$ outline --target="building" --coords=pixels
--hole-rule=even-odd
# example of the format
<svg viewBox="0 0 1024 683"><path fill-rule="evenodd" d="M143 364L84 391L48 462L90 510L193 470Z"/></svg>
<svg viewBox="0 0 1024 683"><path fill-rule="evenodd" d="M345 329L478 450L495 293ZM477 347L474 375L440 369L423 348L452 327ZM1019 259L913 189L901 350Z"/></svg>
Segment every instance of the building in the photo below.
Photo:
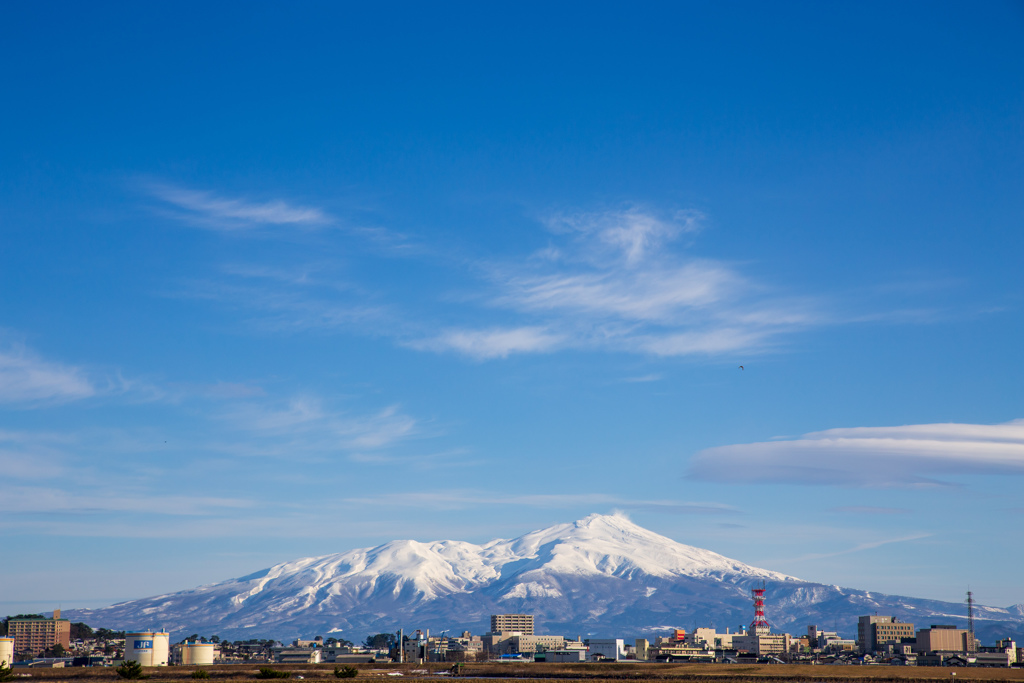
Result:
<svg viewBox="0 0 1024 683"><path fill-rule="evenodd" d="M427 656L429 662L463 662L474 661L483 653L484 645L481 636L474 636L468 631L462 633L461 637L442 637L428 638L427 647Z"/></svg>
<svg viewBox="0 0 1024 683"><path fill-rule="evenodd" d="M288 646L280 647L272 647L272 651L275 663L321 664L321 651L316 648Z"/></svg>
<svg viewBox="0 0 1024 683"><path fill-rule="evenodd" d="M968 633L967 629L959 629L952 625L931 625L930 628L920 629L917 633L916 652L920 653L943 652L966 652Z"/></svg>
<svg viewBox="0 0 1024 683"><path fill-rule="evenodd" d="M690 633L685 636L685 644L691 647L706 647L713 650L719 649L733 649L733 639L737 634L731 633L729 629L724 633L717 632L715 629L702 627L695 629Z"/></svg>
<svg viewBox="0 0 1024 683"><path fill-rule="evenodd" d="M563 650L549 650L542 654L545 662L564 663L569 663L584 662L587 654L586 650L580 649L567 649Z"/></svg>
<svg viewBox="0 0 1024 683"><path fill-rule="evenodd" d="M760 656L783 654L789 652L791 638L790 634L735 634L732 639L733 648L741 652L748 652Z"/></svg>
<svg viewBox="0 0 1024 683"><path fill-rule="evenodd" d="M126 634L124 660L137 662L143 666L168 666L170 653L169 640L169 634L165 632L137 632Z"/></svg>
<svg viewBox="0 0 1024 683"><path fill-rule="evenodd" d="M14 639L10 637L0 637L0 666L12 667L14 661Z"/></svg>
<svg viewBox="0 0 1024 683"><path fill-rule="evenodd" d="M18 653L38 654L59 644L65 649L70 648L70 621L60 618L60 609L55 609L52 618L34 617L13 618L8 621L8 636L14 639L14 651Z"/></svg>
<svg viewBox="0 0 1024 683"><path fill-rule="evenodd" d="M490 616L490 634L514 633L518 633L522 635L534 635L534 616L529 614L501 614Z"/></svg>
<svg viewBox="0 0 1024 683"><path fill-rule="evenodd" d="M609 659L617 661L625 660L626 656L625 647L623 639L588 639L584 641L588 649L588 658L593 659Z"/></svg>
<svg viewBox="0 0 1024 683"><path fill-rule="evenodd" d="M561 650L565 648L565 638L561 636L523 635L513 635L507 639L508 647L508 651L502 654L528 654L548 650Z"/></svg>
<svg viewBox="0 0 1024 683"><path fill-rule="evenodd" d="M858 617L858 636L857 641L861 651L867 653L884 650L886 645L900 643L914 640L914 625L910 623L900 622L895 617L871 615Z"/></svg>

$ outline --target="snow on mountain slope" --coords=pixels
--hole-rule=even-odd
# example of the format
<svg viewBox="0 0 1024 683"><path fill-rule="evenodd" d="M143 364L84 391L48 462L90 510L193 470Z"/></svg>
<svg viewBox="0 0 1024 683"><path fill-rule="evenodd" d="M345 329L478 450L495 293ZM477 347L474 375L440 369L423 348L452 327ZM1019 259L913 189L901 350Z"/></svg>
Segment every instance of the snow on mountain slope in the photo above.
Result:
<svg viewBox="0 0 1024 683"><path fill-rule="evenodd" d="M757 577L779 581L796 580L778 573L752 567L706 550L687 546L639 527L624 517L592 515L580 521L539 530L510 541L496 540L481 546L455 541L424 543L413 541L393 541L378 547L288 562L239 581L250 580L251 586L231 596L232 605L240 608L247 600L262 593L270 585L301 597L298 603L290 601L289 607L310 608L317 596L346 596L358 600L389 593L422 601L456 593L467 593L499 580L541 585L545 574L578 576L603 575L625 578L642 575L663 578L675 576L710 577L729 579Z"/></svg>
<svg viewBox="0 0 1024 683"><path fill-rule="evenodd" d="M527 534L509 543L513 555L520 559L519 568L523 574L541 571L566 574L612 575L628 578L637 574L666 578L672 576L713 577L723 579L727 577L754 577L780 581L797 579L778 573L753 567L710 551L682 544L645 529L618 515L592 515L573 523L559 525Z"/></svg>
<svg viewBox="0 0 1024 683"><path fill-rule="evenodd" d="M511 540L496 540L480 545L455 541L394 541L375 547L283 563L250 575L181 592L136 600L97 610L66 611L67 616L100 627L127 629L162 627L175 634L202 633L234 639L258 637L291 638L334 633L353 640L399 627L485 631L490 613L534 612L541 632L641 635L669 625L711 623L736 625L750 621L749 588L768 583L768 615L774 626L804 629L808 623L855 622L856 615L876 611L923 622L930 615L956 614L957 604L881 595L805 582L780 573L754 567L710 551L685 545L640 527L621 516L592 515L581 520L535 531ZM980 608L978 614L1003 635L1024 635L1024 616L1019 609Z"/></svg>

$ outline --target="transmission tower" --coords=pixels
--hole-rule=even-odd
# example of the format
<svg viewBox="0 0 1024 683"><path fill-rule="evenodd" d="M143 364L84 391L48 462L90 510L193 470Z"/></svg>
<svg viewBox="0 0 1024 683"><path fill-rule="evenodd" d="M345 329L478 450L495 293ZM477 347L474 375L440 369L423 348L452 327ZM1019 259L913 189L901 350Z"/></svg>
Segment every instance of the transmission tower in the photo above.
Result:
<svg viewBox="0 0 1024 683"><path fill-rule="evenodd" d="M761 587L752 589L752 597L755 610L755 616L754 620L750 625L751 634L758 636L770 634L770 626L765 616L764 607L764 595L766 590L764 580Z"/></svg>
<svg viewBox="0 0 1024 683"><path fill-rule="evenodd" d="M972 591L968 590L967 593L967 613L968 627L966 652L975 652L975 634L973 609L974 603Z"/></svg>

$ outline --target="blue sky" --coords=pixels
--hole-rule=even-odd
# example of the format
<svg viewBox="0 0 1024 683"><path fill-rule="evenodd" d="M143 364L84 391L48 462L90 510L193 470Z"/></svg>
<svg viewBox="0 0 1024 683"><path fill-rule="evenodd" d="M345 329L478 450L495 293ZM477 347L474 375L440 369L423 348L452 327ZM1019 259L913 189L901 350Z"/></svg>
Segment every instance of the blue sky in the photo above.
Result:
<svg viewBox="0 0 1024 683"><path fill-rule="evenodd" d="M484 541L615 509L672 538L805 579L891 593L962 601L968 584L986 605L1024 603L1019 530L1024 521L1024 269L1024 6L1017 3L539 3L535 4L147 3L82 5L34 2L0 7L0 56L6 105L0 114L0 519L4 548L0 612L95 606L239 576L276 562L404 538Z"/></svg>

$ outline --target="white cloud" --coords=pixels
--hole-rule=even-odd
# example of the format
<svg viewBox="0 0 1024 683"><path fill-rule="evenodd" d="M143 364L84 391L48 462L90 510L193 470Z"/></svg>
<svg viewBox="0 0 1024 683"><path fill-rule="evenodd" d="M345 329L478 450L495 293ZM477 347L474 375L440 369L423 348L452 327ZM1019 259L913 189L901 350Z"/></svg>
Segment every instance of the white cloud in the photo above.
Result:
<svg viewBox="0 0 1024 683"><path fill-rule="evenodd" d="M503 283L506 293L497 299L497 303L531 311L556 311L590 313L615 316L627 320L662 322L669 323L676 321L688 309L697 309L708 306L729 297L740 284L740 278L723 265L708 261L697 261L683 264L657 266L641 271L609 269L598 272L515 277Z"/></svg>
<svg viewBox="0 0 1024 683"><path fill-rule="evenodd" d="M481 330L448 330L433 338L409 343L412 348L440 351L453 350L478 359L501 358L507 357L511 353L528 353L545 352L555 349L565 338L561 335L551 333L540 327L522 327L518 328L496 328Z"/></svg>
<svg viewBox="0 0 1024 683"><path fill-rule="evenodd" d="M221 197L211 192L190 190L166 184L155 183L147 185L148 193L171 206L175 217L208 227L225 230L239 230L261 225L287 225L318 226L329 222L330 218L321 209L293 205L281 200L261 202L242 199Z"/></svg>
<svg viewBox="0 0 1024 683"><path fill-rule="evenodd" d="M489 275L495 290L488 300L490 307L514 311L518 316L514 323L496 328L453 327L432 338L411 343L412 347L435 351L452 350L477 358L505 357L513 353L549 352L569 348L619 351L664 356L756 352L770 347L778 336L821 323L824 318L810 299L772 297L742 274L736 265L717 260L692 258L670 251L670 243L681 235L699 230L702 216L695 212L681 212L671 221L639 208L622 211L560 215L547 222L565 244L547 246L522 263L490 268Z"/></svg>
<svg viewBox="0 0 1024 683"><path fill-rule="evenodd" d="M1024 419L995 425L954 424L934 424L881 427L842 428L806 434L796 439L725 446L707 449L696 454L690 462L690 475L707 480L738 482L781 482L865 486L905 486L942 483L944 477L973 474L995 474L1024 475Z"/></svg>
<svg viewBox="0 0 1024 683"><path fill-rule="evenodd" d="M71 401L91 397L98 392L82 369L44 360L24 348L16 349L0 350L0 403L35 405L39 404Z"/></svg>
<svg viewBox="0 0 1024 683"><path fill-rule="evenodd" d="M697 232L702 226L703 214L695 211L677 211L669 221L639 207L632 207L624 210L554 215L546 221L549 228L556 232L574 232L588 238L587 251L610 251L623 260L629 266L639 265L653 251L686 232Z"/></svg>
<svg viewBox="0 0 1024 683"><path fill-rule="evenodd" d="M405 440L421 435L420 426L417 420L401 412L398 406L389 406L374 413L357 415L326 408L320 399L312 396L292 397L283 407L271 402L250 402L239 405L220 416L238 428L259 436L260 444L256 449L240 449L245 452L270 455L289 453L323 454L332 452L387 448ZM237 445L232 450L239 451Z"/></svg>

